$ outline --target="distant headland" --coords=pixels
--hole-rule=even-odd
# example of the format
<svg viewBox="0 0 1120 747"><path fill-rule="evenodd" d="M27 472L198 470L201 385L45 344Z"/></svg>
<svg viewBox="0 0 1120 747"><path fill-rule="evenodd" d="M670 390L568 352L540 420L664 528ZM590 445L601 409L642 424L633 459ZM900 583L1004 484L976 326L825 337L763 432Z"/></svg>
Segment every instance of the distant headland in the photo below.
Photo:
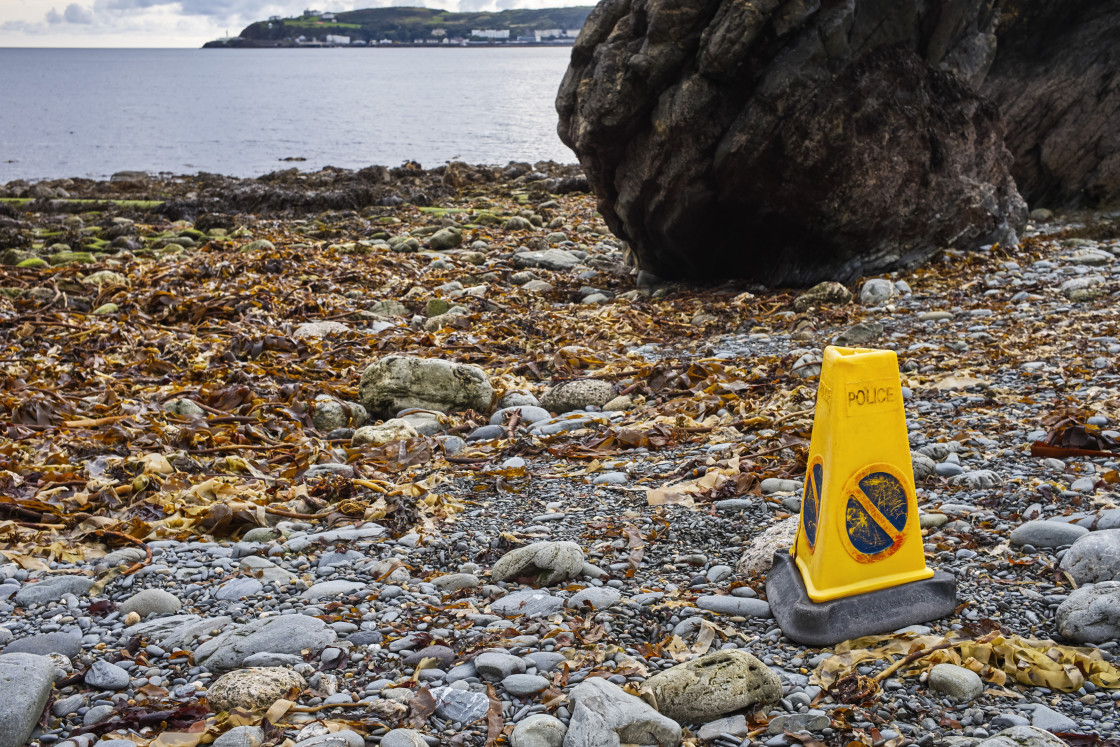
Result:
<svg viewBox="0 0 1120 747"><path fill-rule="evenodd" d="M238 36L207 42L203 48L386 47L490 47L571 46L593 6L537 9L516 9L497 12L456 12L418 7L382 7L340 12L323 12L307 9L299 16L287 18L276 16L248 25Z"/></svg>

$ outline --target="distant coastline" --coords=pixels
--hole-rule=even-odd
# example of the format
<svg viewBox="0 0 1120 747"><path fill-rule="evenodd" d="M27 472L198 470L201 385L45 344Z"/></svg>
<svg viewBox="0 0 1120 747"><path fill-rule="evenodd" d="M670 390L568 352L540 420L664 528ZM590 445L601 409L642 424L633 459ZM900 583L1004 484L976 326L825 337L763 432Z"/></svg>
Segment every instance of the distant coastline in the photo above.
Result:
<svg viewBox="0 0 1120 747"><path fill-rule="evenodd" d="M436 9L409 7L372 8L334 13L310 9L295 17L276 16L249 25L236 36L206 42L203 49L340 48L493 48L572 47L591 10L591 6L507 10L496 12L452 12Z"/></svg>

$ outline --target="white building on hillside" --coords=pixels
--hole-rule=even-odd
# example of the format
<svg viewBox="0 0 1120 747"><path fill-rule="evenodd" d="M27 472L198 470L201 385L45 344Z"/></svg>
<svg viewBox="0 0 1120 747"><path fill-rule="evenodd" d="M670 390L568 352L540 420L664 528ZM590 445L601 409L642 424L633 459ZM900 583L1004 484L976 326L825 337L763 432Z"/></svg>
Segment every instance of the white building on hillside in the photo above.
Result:
<svg viewBox="0 0 1120 747"><path fill-rule="evenodd" d="M510 37L510 31L507 29L503 30L489 29L483 29L479 30L471 30L471 38L476 38L492 40L508 40Z"/></svg>

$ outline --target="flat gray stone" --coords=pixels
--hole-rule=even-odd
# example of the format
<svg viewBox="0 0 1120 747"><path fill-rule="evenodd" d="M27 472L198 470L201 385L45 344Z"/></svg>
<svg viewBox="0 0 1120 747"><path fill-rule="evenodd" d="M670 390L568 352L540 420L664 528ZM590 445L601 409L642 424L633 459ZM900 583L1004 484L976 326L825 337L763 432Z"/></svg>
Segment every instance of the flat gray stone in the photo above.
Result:
<svg viewBox="0 0 1120 747"><path fill-rule="evenodd" d="M264 731L258 726L237 726L221 734L213 743L213 747L260 747L265 737Z"/></svg>
<svg viewBox="0 0 1120 747"><path fill-rule="evenodd" d="M55 665L46 657L23 653L0 654L0 725L0 747L24 747L37 724L53 688Z"/></svg>
<svg viewBox="0 0 1120 747"><path fill-rule="evenodd" d="M177 614L181 608L182 604L178 597L166 590L153 588L140 591L132 595L118 607L122 617L126 616L131 612L136 612L142 619L151 614Z"/></svg>
<svg viewBox="0 0 1120 747"><path fill-rule="evenodd" d="M364 739L360 734L351 730L342 730L337 732L319 735L301 741L296 743L296 747L364 747L365 744Z"/></svg>
<svg viewBox="0 0 1120 747"><path fill-rule="evenodd" d="M8 643L2 654L13 654L20 653L44 656L51 653L58 653L70 658L77 656L81 651L82 646L80 637L75 634L60 632L51 632L18 639Z"/></svg>
<svg viewBox="0 0 1120 747"><path fill-rule="evenodd" d="M176 648L192 649L196 640L204 636L216 635L214 631L220 632L232 623L232 618L225 616L206 618L196 615L185 614L158 618L136 624L125 629L124 634L129 637L136 636L156 642L163 648L168 650Z"/></svg>
<svg viewBox="0 0 1120 747"><path fill-rule="evenodd" d="M759 617L768 618L773 616L768 602L758 599L727 596L703 596L696 599L696 607L718 613L748 617Z"/></svg>
<svg viewBox="0 0 1120 747"><path fill-rule="evenodd" d="M1047 731L1033 726L1021 725L1015 725L975 744L974 747L1068 747L1067 743Z"/></svg>
<svg viewBox="0 0 1120 747"><path fill-rule="evenodd" d="M963 667L951 664L937 664L930 670L928 682L932 689L958 701L971 702L982 695L984 688L983 680L973 671Z"/></svg>
<svg viewBox="0 0 1120 747"><path fill-rule="evenodd" d="M523 616L529 618L547 617L560 611L564 606L564 600L553 596L546 590L539 590L529 589L509 594L494 601L491 605L491 609L494 614L510 617L516 617Z"/></svg>
<svg viewBox="0 0 1120 747"><path fill-rule="evenodd" d="M563 654L553 651L533 651L526 654L522 657L533 664L539 672L544 673L550 672L556 669L567 660Z"/></svg>
<svg viewBox="0 0 1120 747"><path fill-rule="evenodd" d="M1028 706L1023 706L1024 711L1031 707L1031 726L1050 732L1070 732L1079 730L1078 724L1068 717L1050 708L1040 704L1032 704Z"/></svg>
<svg viewBox="0 0 1120 747"><path fill-rule="evenodd" d="M300 599L315 600L345 596L368 588L365 583L340 580L321 582L313 585L300 594Z"/></svg>
<svg viewBox="0 0 1120 747"><path fill-rule="evenodd" d="M520 413L519 421L524 424L530 425L540 421L546 420L551 417L550 413L542 407L536 406L523 405L521 406L503 407L495 412L491 417L489 421L490 425L501 425L505 423L507 419L507 415L512 415L515 411Z"/></svg>
<svg viewBox="0 0 1120 747"><path fill-rule="evenodd" d="M289 614L258 619L239 626L201 644L195 651L195 661L213 671L225 671L242 666L246 657L259 653L270 653L299 654L306 649L316 654L337 639L337 634L320 619L300 614Z"/></svg>
<svg viewBox="0 0 1120 747"><path fill-rule="evenodd" d="M479 578L473 574L461 573L455 573L437 577L430 581L436 588L445 593L452 593L467 588L471 588L479 586L481 582Z"/></svg>
<svg viewBox="0 0 1120 747"><path fill-rule="evenodd" d="M1014 529L1010 535L1011 543L1019 546L1028 544L1038 548L1052 548L1072 544L1081 537L1089 533L1089 529L1065 522L1042 520L1036 520L1024 523Z"/></svg>
<svg viewBox="0 0 1120 747"><path fill-rule="evenodd" d="M1072 641L1083 643L1102 643L1120 639L1120 581L1103 581L1098 583L1085 585L1073 591L1055 612L1055 621L1058 629L1062 636Z"/></svg>
<svg viewBox="0 0 1120 747"><path fill-rule="evenodd" d="M537 675L523 674L512 674L502 679L501 685L510 695L522 698L537 694L550 686L550 681L543 677Z"/></svg>
<svg viewBox="0 0 1120 747"><path fill-rule="evenodd" d="M830 720L828 716L809 713L799 714L782 714L775 717L767 724L767 735L782 734L787 731L793 733L818 732L830 726Z"/></svg>
<svg viewBox="0 0 1120 747"><path fill-rule="evenodd" d="M551 249L522 252L516 253L513 258L513 264L520 269L531 268L539 268L560 271L568 270L578 265L580 261L577 256L565 250L550 248Z"/></svg>
<svg viewBox="0 0 1120 747"><path fill-rule="evenodd" d="M710 741L716 739L722 734L727 733L739 736L746 736L749 731L745 718L741 713L733 716L718 719L704 724L696 734L701 741ZM777 720L779 716L772 720Z"/></svg>
<svg viewBox="0 0 1120 747"><path fill-rule="evenodd" d="M67 594L84 595L93 584L93 579L77 576L51 576L37 582L24 584L14 596L15 603L22 606L27 606L33 604L44 604L57 601Z"/></svg>
<svg viewBox="0 0 1120 747"><path fill-rule="evenodd" d="M427 743L423 738L420 732L410 729L393 729L384 735L380 742L380 747L428 747Z"/></svg>
<svg viewBox="0 0 1120 747"><path fill-rule="evenodd" d="M567 606L572 609L580 609L585 607L595 610L605 610L617 604L621 599L621 593L613 588L605 586L601 587L588 587L574 594L567 602Z"/></svg>
<svg viewBox="0 0 1120 747"><path fill-rule="evenodd" d="M85 684L96 689L107 690L122 690L128 687L130 680L128 672L115 664L102 660L97 660L92 663L84 678Z"/></svg>
<svg viewBox="0 0 1120 747"><path fill-rule="evenodd" d="M526 669L526 662L520 657L505 653L493 652L484 652L474 658L473 663L477 672L480 677L494 681L503 679L513 674L525 673Z"/></svg>
<svg viewBox="0 0 1120 747"><path fill-rule="evenodd" d="M614 744L679 745L683 736L680 725L657 711L644 701L624 691L619 687L601 678L591 678L579 684L570 691L569 698L572 705L572 716L564 747ZM607 736L613 733L613 741Z"/></svg>
<svg viewBox="0 0 1120 747"><path fill-rule="evenodd" d="M228 581L219 586L214 595L216 599L227 601L234 601L255 595L263 590L263 584L255 578L236 578Z"/></svg>
<svg viewBox="0 0 1120 747"><path fill-rule="evenodd" d="M440 687L430 691L436 702L436 714L444 719L466 725L485 717L489 709L489 699L487 695L479 692L458 690L450 687Z"/></svg>

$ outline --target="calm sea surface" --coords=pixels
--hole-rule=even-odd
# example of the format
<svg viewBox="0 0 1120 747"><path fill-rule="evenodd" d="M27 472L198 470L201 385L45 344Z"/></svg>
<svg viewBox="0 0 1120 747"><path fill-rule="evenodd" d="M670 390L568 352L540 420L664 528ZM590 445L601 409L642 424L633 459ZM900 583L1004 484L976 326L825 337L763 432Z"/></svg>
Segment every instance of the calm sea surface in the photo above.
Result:
<svg viewBox="0 0 1120 747"><path fill-rule="evenodd" d="M565 48L520 49L392 49L188 50L0 49L0 183L19 178L104 177L121 170L185 173L204 171L237 176L255 176L293 166L307 171L330 165L355 169L373 164L396 166L409 159L431 168L451 160L505 165L510 160L575 162L575 156L557 139L554 100L571 52ZM302 162L284 162L284 158L305 158Z"/></svg>

